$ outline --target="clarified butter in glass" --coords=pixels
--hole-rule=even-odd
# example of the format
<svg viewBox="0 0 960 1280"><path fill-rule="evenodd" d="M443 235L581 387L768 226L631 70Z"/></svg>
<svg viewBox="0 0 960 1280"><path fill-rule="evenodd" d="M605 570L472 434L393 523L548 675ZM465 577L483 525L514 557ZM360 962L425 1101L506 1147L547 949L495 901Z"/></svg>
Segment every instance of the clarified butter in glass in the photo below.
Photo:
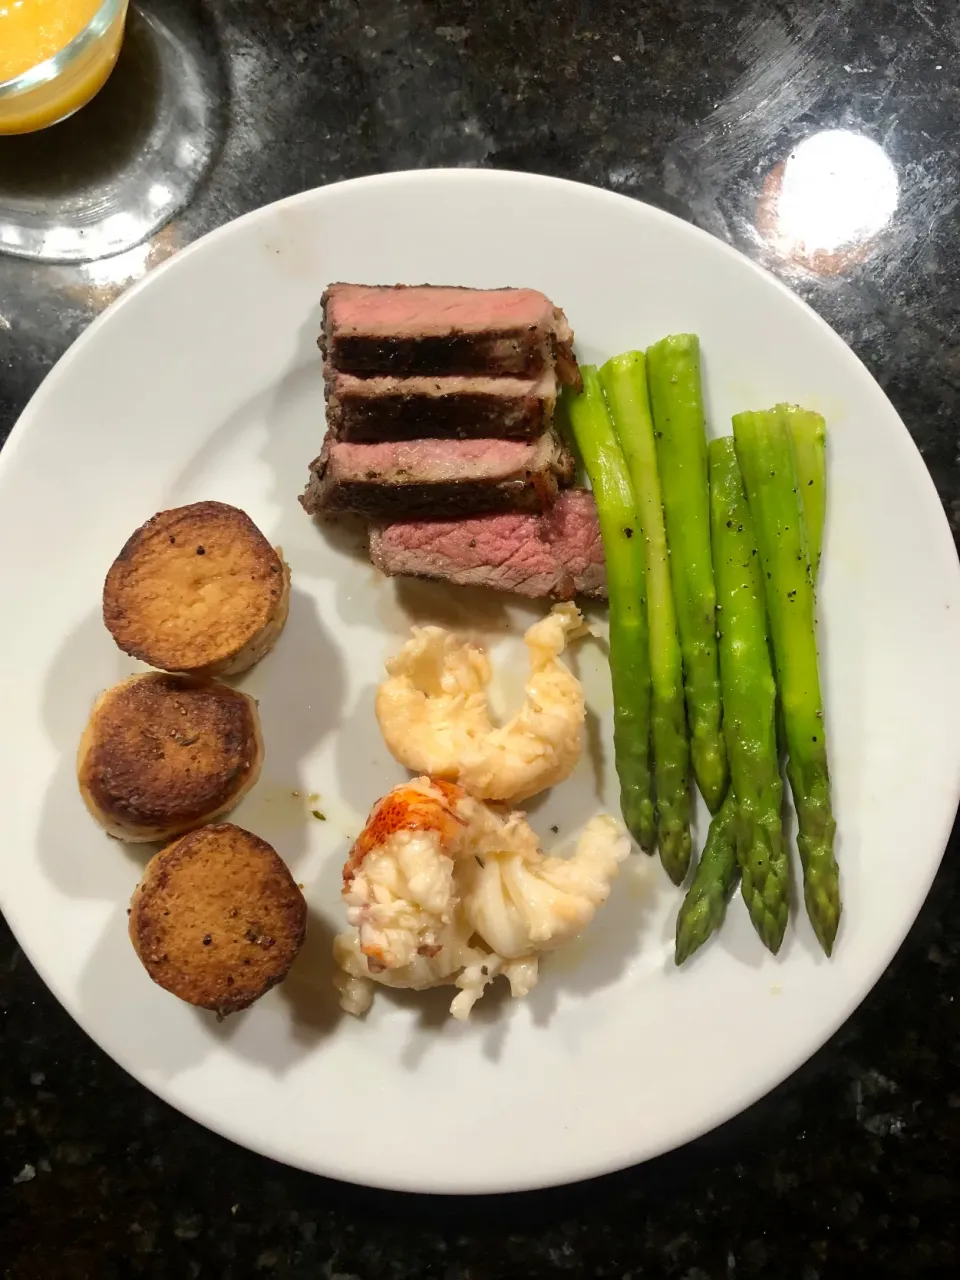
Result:
<svg viewBox="0 0 960 1280"><path fill-rule="evenodd" d="M122 43L128 0L0 0L0 134L22 133L42 129L73 114L97 93L112 72Z"/></svg>

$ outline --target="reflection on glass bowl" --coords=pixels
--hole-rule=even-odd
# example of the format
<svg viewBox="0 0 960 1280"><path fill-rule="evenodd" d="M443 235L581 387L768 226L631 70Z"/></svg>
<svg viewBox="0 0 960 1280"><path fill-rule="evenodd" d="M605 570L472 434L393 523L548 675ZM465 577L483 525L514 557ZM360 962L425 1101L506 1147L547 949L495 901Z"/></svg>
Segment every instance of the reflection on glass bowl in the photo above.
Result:
<svg viewBox="0 0 960 1280"><path fill-rule="evenodd" d="M113 73L91 103L68 119L42 131L0 139L0 252L41 261L85 262L124 252L147 239L187 203L219 150L224 131L228 92L217 43L202 11L174 0L152 0L148 11L132 6L127 17L127 33Z"/></svg>
<svg viewBox="0 0 960 1280"><path fill-rule="evenodd" d="M74 5L49 3L36 11L24 5L24 0L0 0L0 37L5 43L0 53L0 69L23 64L18 54L30 52L24 38L35 41L32 46L42 60L33 66L29 63L16 75L0 81L0 134L17 134L43 129L72 115L98 94L115 66L123 39L128 0L104 0L90 14L91 4L76 0ZM67 40L61 49L50 52L48 41L56 45L58 34Z"/></svg>
<svg viewBox="0 0 960 1280"><path fill-rule="evenodd" d="M820 274L837 274L865 257L892 220L899 202L900 186L896 168L878 143L853 131L835 129L818 132L800 142L785 161L775 166L766 177L757 203L756 230L778 256Z"/></svg>

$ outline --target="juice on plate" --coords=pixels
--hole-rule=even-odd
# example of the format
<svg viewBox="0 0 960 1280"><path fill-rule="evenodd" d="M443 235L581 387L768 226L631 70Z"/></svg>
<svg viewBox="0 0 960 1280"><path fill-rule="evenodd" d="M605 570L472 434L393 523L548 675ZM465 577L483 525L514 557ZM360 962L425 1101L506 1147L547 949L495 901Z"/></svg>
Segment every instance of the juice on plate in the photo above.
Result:
<svg viewBox="0 0 960 1280"><path fill-rule="evenodd" d="M128 0L0 0L0 133L18 133L43 128L75 112L99 91L114 67L122 41ZM61 54L60 65L49 62ZM67 47L76 39L76 45L67 52Z"/></svg>

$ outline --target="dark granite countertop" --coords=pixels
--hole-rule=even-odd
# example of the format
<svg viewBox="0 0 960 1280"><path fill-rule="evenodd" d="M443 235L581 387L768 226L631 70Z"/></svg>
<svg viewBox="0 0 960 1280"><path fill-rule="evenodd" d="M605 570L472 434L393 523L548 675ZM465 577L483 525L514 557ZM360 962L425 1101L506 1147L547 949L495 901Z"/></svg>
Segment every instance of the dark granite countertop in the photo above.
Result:
<svg viewBox="0 0 960 1280"><path fill-rule="evenodd" d="M148 244L89 268L32 264L0 255L0 441L55 360L110 299L177 247L238 214L306 187L380 170L436 165L476 165L535 170L611 187L687 218L772 267L837 329L881 382L921 448L956 532L960 527L956 413L960 362L960 230L958 226L960 12L950 0L741 0L654 0L640 7L607 0L486 0L260 0L144 0L141 8L195 51L209 93L207 169L188 206ZM555 1276L802 1279L960 1274L960 1003L960 890L954 840L921 917L889 971L843 1030L796 1076L736 1121L669 1157L596 1183L523 1197L445 1202L364 1192L300 1174L238 1149L173 1112L126 1076L87 1040L42 985L3 925L0 929L0 1269L12 1280L273 1276L336 1280L478 1280ZM879 143L897 171L897 206L860 252L814 254L772 242L764 218L764 199L790 152L807 137L837 128ZM0 139L0 197L37 166L25 144ZM57 182L75 160L69 135L45 141L41 170ZM136 81L135 40L116 73Z"/></svg>

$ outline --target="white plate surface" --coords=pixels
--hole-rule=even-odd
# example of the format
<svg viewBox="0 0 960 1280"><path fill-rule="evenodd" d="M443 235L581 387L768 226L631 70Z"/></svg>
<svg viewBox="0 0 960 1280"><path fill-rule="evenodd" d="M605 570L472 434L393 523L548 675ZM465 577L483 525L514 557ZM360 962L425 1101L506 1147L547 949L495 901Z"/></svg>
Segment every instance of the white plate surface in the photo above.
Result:
<svg viewBox="0 0 960 1280"><path fill-rule="evenodd" d="M3 598L0 901L21 945L66 1009L126 1070L177 1108L240 1143L310 1171L408 1191L483 1192L549 1185L619 1168L683 1143L738 1112L797 1068L849 1015L890 961L927 893L956 813L960 772L960 576L952 539L925 467L892 407L856 358L812 312L773 279L716 240L663 213L615 195L546 178L457 170L390 175L327 187L261 210L207 237L135 287L90 328L45 380L0 457L0 569ZM331 279L537 286L567 310L582 359L597 360L678 330L701 335L711 430L727 432L732 412L790 399L822 410L829 422L830 500L819 613L845 912L833 961L823 958L800 912L777 960L764 953L737 898L721 935L680 972L671 962L677 895L655 862L636 857L586 936L544 964L541 984L525 1003L487 996L464 1027L445 1017L447 998L379 996L366 1021L339 1016L330 986L330 936L343 925L337 890L343 854L373 801L403 776L380 742L371 702L383 661L413 620L441 616L520 654L518 631L542 610L463 591L382 581L349 544L327 541L296 503L324 426L321 370L316 345L321 290ZM100 594L105 571L130 531L157 510L206 497L242 506L286 553L295 582L290 621L276 649L242 684L260 699L267 749L263 778L235 818L273 843L303 883L310 907L309 938L289 980L250 1011L219 1024L151 985L126 940L126 907L144 858L102 835L84 811L74 783L74 750L96 693L133 669L101 626ZM572 835L597 808L615 805L608 676L600 649L588 641L576 660L600 726L592 756L531 814L546 843Z"/></svg>

